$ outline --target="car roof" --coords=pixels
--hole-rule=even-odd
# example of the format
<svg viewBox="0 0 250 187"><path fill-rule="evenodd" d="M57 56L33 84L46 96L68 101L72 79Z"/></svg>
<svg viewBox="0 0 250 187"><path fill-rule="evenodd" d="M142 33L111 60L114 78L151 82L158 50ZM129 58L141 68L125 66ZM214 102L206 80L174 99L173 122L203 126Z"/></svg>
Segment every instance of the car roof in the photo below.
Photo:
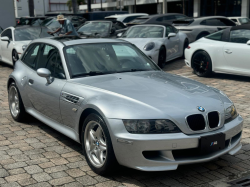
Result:
<svg viewBox="0 0 250 187"><path fill-rule="evenodd" d="M148 18L153 18L165 16L176 15L182 15L184 14L176 13L167 13L165 14L158 14L143 16L139 18L145 19ZM137 17L136 19L138 19Z"/></svg>
<svg viewBox="0 0 250 187"><path fill-rule="evenodd" d="M244 25L240 25L231 27L230 31L231 29L231 31L234 30L244 30L242 29L246 30L250 30L250 24L242 24Z"/></svg>
<svg viewBox="0 0 250 187"><path fill-rule="evenodd" d="M196 17L192 19L197 20L202 20L206 19L219 18L228 18L224 16L205 16L203 17Z"/></svg>
<svg viewBox="0 0 250 187"><path fill-rule="evenodd" d="M125 14L111 15L104 18L112 18L125 17L133 16L140 15L146 16L149 14L143 13L133 13L129 14Z"/></svg>
<svg viewBox="0 0 250 187"><path fill-rule="evenodd" d="M139 25L146 25L159 26L166 26L164 27L169 26L173 26L171 24L160 22L152 22L148 23L144 23Z"/></svg>

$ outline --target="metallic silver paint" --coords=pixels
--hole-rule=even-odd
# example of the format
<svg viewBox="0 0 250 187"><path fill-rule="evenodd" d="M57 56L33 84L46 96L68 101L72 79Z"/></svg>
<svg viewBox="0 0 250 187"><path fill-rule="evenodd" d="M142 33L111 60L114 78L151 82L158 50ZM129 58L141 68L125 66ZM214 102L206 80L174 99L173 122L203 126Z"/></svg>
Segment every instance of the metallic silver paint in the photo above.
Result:
<svg viewBox="0 0 250 187"><path fill-rule="evenodd" d="M224 124L224 110L233 103L228 98L218 90L190 79L185 78L160 71L150 71L121 73L95 76L71 79L69 75L62 48L66 45L72 45L86 43L119 42L125 42L121 40L103 39L95 39L68 41L63 44L55 40L45 39L32 41L35 43L39 42L52 44L58 48L60 53L62 62L66 76L66 80L56 79L48 85L46 79L37 75L36 71L25 65L21 60L17 61L15 68L9 77L9 81L14 80L18 88L26 110L30 114L41 121L65 135L80 143L80 119L83 112L90 109L94 110L100 114L107 125L116 157L119 163L125 166L141 170L150 171L172 170L177 168L181 164L195 163L208 161L229 152L234 155L241 147L239 138L224 150L209 156L196 156L198 158L177 160L173 157L172 150L181 149L197 148L199 144L199 137L214 134L222 132L226 134L226 139L229 140L234 136L242 131L243 125L243 119L239 116L231 122ZM168 119L172 121L181 129L182 133L168 134L129 134L125 127L121 119ZM202 114L205 118L208 112L217 111L221 114L219 129L207 129L200 133L196 133L190 130L185 121L185 117L192 114L197 113L197 106L202 106L207 109ZM146 159L142 153L144 151L158 151L160 156L155 160ZM63 94L69 94L80 98L80 103L73 103L66 100ZM33 79L34 83L29 85L29 79ZM73 107L78 111L72 111Z"/></svg>

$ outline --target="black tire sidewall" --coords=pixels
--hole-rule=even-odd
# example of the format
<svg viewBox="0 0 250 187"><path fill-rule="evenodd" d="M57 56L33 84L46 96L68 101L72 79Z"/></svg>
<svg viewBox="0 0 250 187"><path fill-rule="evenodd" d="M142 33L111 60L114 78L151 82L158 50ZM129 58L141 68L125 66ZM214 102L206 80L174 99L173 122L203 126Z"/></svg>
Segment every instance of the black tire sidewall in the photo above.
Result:
<svg viewBox="0 0 250 187"><path fill-rule="evenodd" d="M185 39L183 47L183 53L182 58L185 58L185 50L187 46L188 48L189 43L188 39Z"/></svg>
<svg viewBox="0 0 250 187"><path fill-rule="evenodd" d="M165 47L161 46L160 50L159 51L158 62L158 66L161 68L163 68L164 65L166 60L166 51ZM160 62L160 57L161 53L165 53L165 58L164 62Z"/></svg>
<svg viewBox="0 0 250 187"><path fill-rule="evenodd" d="M104 121L100 115L93 113L91 113L84 121L81 134L81 139L83 151L84 154L87 162L91 169L96 173L100 175L103 175L108 174L114 171L116 168L118 164L117 163L116 158L114 154L112 143L108 129ZM99 168L93 166L87 155L84 143L84 137L85 129L89 121L94 121L98 122L101 126L103 130L106 140L107 149L107 153L105 162L103 166Z"/></svg>
<svg viewBox="0 0 250 187"><path fill-rule="evenodd" d="M14 53L16 53L18 52L14 49L12 53L12 60L13 66L14 68L16 61L15 63L13 57Z"/></svg>
<svg viewBox="0 0 250 187"><path fill-rule="evenodd" d="M201 54L205 56L207 57L205 58L207 58L209 62L208 69L204 74L201 74L198 72L193 68L195 74L200 77L210 77L212 74L212 62L210 57L208 53L204 51L199 51L195 53L192 58L192 65L193 63L193 59L194 59L196 55Z"/></svg>

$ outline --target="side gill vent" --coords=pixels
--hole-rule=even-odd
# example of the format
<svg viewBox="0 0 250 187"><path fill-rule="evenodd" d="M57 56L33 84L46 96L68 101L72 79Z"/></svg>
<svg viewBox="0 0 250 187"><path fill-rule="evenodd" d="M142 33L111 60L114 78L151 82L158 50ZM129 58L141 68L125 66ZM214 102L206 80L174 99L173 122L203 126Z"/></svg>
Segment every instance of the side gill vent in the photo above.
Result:
<svg viewBox="0 0 250 187"><path fill-rule="evenodd" d="M76 104L77 102L78 104L79 98L77 97L68 95L64 98L67 100L71 102Z"/></svg>

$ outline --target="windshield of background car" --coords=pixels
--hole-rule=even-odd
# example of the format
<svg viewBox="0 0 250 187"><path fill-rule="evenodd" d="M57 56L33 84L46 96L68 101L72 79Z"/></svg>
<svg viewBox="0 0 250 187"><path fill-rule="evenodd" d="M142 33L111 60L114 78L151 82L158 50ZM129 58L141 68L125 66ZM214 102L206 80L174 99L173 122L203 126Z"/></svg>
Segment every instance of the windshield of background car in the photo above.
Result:
<svg viewBox="0 0 250 187"><path fill-rule="evenodd" d="M15 39L15 41L22 41L33 40L39 38L50 37L52 36L47 33L48 29L47 28L35 27L30 27L28 28L23 28L15 29L14 33Z"/></svg>
<svg viewBox="0 0 250 187"><path fill-rule="evenodd" d="M156 65L137 48L131 44L121 43L97 43L93 44L84 44L65 47L64 50L66 61L68 65L70 72L72 78L77 77L85 76L89 75L94 72L98 72L102 74L116 73L136 71L145 71L160 70Z"/></svg>
<svg viewBox="0 0 250 187"><path fill-rule="evenodd" d="M98 34L104 33L108 33L110 29L111 25L111 22L89 22L87 23L80 28L79 29L77 32L82 33L100 33Z"/></svg>
<svg viewBox="0 0 250 187"><path fill-rule="evenodd" d="M56 18L48 18L44 20L41 24L41 26L45 26L46 27L52 31L54 31L58 29L60 27L61 27L60 23L58 22Z"/></svg>
<svg viewBox="0 0 250 187"><path fill-rule="evenodd" d="M250 20L247 18L239 18L240 23L243 24L250 22Z"/></svg>
<svg viewBox="0 0 250 187"><path fill-rule="evenodd" d="M223 30L219 31L215 33L209 35L205 37L205 38L218 41L221 41L223 33Z"/></svg>
<svg viewBox="0 0 250 187"><path fill-rule="evenodd" d="M149 19L147 18L137 18L128 23L135 24L141 24L147 21Z"/></svg>
<svg viewBox="0 0 250 187"><path fill-rule="evenodd" d="M164 28L159 26L134 26L136 27L132 27L125 32L122 37L123 38L163 38L164 30Z"/></svg>

